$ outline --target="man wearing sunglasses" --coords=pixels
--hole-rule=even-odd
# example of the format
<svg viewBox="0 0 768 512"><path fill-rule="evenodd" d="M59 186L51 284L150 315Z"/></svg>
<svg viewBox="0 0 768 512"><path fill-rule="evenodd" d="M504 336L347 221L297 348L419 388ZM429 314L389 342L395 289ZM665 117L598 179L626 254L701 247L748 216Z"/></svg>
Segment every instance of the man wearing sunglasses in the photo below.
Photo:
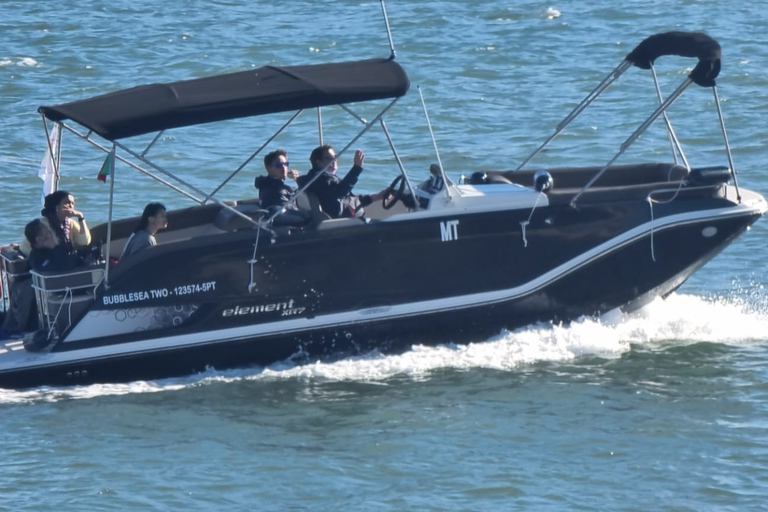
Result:
<svg viewBox="0 0 768 512"><path fill-rule="evenodd" d="M336 174L338 164L335 151L331 145L323 145L314 149L310 156L311 169L308 174L299 179L298 183L302 186L318 173L325 171L323 175L314 181L308 190L316 195L323 211L332 218L353 217L364 217L364 207L383 197L384 191L375 194L358 196L352 193L352 189L357 182L359 176L362 172L365 155L361 149L355 150L353 166L342 180Z"/></svg>
<svg viewBox="0 0 768 512"><path fill-rule="evenodd" d="M288 224L303 224L309 219L303 214L294 203L290 202L292 195L297 189L285 183L285 179L289 177L295 181L299 176L299 172L291 170L286 151L282 149L278 149L267 154L264 158L264 164L267 171L267 176L260 176L255 179L254 185L259 191L259 197L262 208L268 210L272 214L278 209L286 209L279 217Z"/></svg>

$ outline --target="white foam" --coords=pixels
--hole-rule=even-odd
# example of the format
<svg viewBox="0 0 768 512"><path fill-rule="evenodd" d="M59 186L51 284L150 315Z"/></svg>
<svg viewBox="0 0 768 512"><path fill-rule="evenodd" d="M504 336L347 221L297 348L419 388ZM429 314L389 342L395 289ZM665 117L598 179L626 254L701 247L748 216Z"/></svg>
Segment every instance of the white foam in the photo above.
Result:
<svg viewBox="0 0 768 512"><path fill-rule="evenodd" d="M16 65L24 67L32 67L39 66L39 62L33 58L29 57L25 57L20 59L16 62Z"/></svg>
<svg viewBox="0 0 768 512"><path fill-rule="evenodd" d="M15 404L37 402L55 402L65 399L87 399L104 396L122 395L138 393L150 393L164 391L169 391L186 388L185 384L176 379L167 379L169 380L155 382L139 381L123 384L96 384L88 386L80 386L65 388L42 387L23 391L0 389L0 404Z"/></svg>
<svg viewBox="0 0 768 512"><path fill-rule="evenodd" d="M742 345L765 339L765 334L768 330L768 312L763 307L751 305L740 299L728 298L703 298L698 296L673 294L666 300L658 299L633 315L626 315L615 328L630 342L643 343L674 341L681 343L710 342L731 345Z"/></svg>
<svg viewBox="0 0 768 512"><path fill-rule="evenodd" d="M683 344L709 342L733 345L749 344L764 339L768 328L768 317L764 309L757 309L738 299L722 299L674 294L665 300L658 299L636 313L629 315L614 311L597 318L583 318L566 325L539 324L511 332L505 331L486 341L468 344L431 347L416 345L405 354L386 356L374 353L330 363L320 362L298 366L288 363L281 363L265 368L223 371L210 370L202 374L177 379L121 384L104 384L61 389L45 388L19 392L0 389L0 403L17 403L89 398L103 396L178 390L192 386L245 380L258 381L300 380L353 381L384 384L387 379L398 376L419 380L428 378L432 371L449 368L465 370L488 369L511 371L538 362L569 361L581 356L617 357L629 350L632 344L644 344L652 350L654 345Z"/></svg>
<svg viewBox="0 0 768 512"><path fill-rule="evenodd" d="M547 17L547 19L554 19L558 18L563 14L559 10L553 7L548 7L546 11Z"/></svg>

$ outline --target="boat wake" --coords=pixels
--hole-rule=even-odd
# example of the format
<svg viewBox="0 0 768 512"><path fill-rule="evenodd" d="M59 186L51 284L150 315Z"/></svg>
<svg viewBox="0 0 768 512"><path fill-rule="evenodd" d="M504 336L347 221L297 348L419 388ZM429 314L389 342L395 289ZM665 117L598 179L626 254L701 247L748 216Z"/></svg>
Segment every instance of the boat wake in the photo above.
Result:
<svg viewBox="0 0 768 512"><path fill-rule="evenodd" d="M442 369L489 369L511 371L542 362L571 361L584 356L615 358L629 351L633 345L641 345L650 350L695 343L706 342L728 345L746 345L764 340L768 327L768 306L733 298L707 298L699 296L673 294L665 300L658 299L635 313L611 312L598 318L583 318L565 325L539 324L513 331L505 331L488 340L464 345L448 345L433 347L414 345L410 351L399 355L385 355L374 353L333 362L300 365L284 362L267 367L224 371L212 370L188 377L117 384L100 384L68 388L43 387L24 391L0 390L0 404L54 401L179 390L197 386L240 381L335 381L382 382L394 377L403 377L417 380L428 379L432 372Z"/></svg>

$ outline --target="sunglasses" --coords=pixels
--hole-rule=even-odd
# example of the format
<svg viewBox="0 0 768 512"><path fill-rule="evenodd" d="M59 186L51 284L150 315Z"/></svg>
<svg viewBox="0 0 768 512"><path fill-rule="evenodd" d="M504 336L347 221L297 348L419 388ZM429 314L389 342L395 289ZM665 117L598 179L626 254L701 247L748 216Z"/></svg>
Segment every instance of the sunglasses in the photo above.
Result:
<svg viewBox="0 0 768 512"><path fill-rule="evenodd" d="M287 162L277 162L272 165L276 168L289 167L290 167L290 163L286 161Z"/></svg>

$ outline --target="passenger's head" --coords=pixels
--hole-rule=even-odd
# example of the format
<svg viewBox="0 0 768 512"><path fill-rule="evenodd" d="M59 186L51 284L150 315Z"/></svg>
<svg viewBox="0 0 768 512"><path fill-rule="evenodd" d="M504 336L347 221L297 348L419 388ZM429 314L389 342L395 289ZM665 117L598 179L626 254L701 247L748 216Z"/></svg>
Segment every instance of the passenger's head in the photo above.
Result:
<svg viewBox="0 0 768 512"><path fill-rule="evenodd" d="M328 166L328 172L335 173L338 167L335 150L333 148L329 143L318 147L313 150L310 156L310 161L313 169L322 169Z"/></svg>
<svg viewBox="0 0 768 512"><path fill-rule="evenodd" d="M282 149L278 149L267 154L264 158L264 164L267 171L268 175L274 178L283 180L287 177L287 173L290 168L286 152Z"/></svg>
<svg viewBox="0 0 768 512"><path fill-rule="evenodd" d="M63 190L59 190L46 196L44 200L44 206L41 211L41 215L50 219L55 219L61 223L68 217L69 213L74 209L75 203L74 197L67 191Z"/></svg>
<svg viewBox="0 0 768 512"><path fill-rule="evenodd" d="M24 230L24 234L33 249L48 248L52 249L52 248L56 247L56 241L50 228L43 223L40 219L35 219L27 224Z"/></svg>
<svg viewBox="0 0 768 512"><path fill-rule="evenodd" d="M164 205L160 203L148 203L144 209L139 224L134 232L144 230L154 235L159 229L167 228L167 220L166 209Z"/></svg>

